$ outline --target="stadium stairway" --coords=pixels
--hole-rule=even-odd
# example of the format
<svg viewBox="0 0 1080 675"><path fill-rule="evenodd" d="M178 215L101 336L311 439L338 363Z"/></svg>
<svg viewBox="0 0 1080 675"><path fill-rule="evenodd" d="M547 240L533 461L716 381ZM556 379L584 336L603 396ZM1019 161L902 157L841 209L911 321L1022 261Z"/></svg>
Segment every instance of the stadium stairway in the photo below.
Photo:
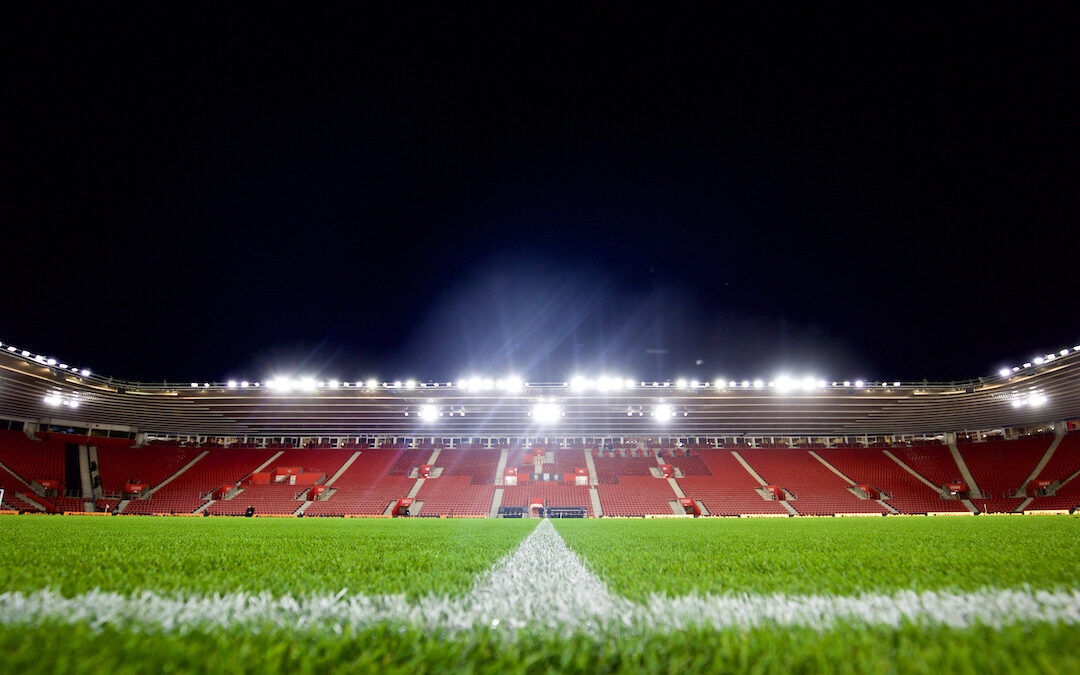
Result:
<svg viewBox="0 0 1080 675"><path fill-rule="evenodd" d="M856 487L858 484L848 476L830 463L817 452L813 450L809 450L809 455L819 461L828 469L834 473L840 478L849 484L849 490ZM875 501L889 512L896 515L901 512L889 504L883 499L876 499Z"/></svg>
<svg viewBox="0 0 1080 675"><path fill-rule="evenodd" d="M976 481L974 476L969 469L957 445L956 440L955 433L950 433L946 435L948 448L956 464L961 475L968 486L968 493L972 499L982 499L983 495Z"/></svg>
<svg viewBox="0 0 1080 675"><path fill-rule="evenodd" d="M1044 454L1031 472L1024 481L1014 496L1019 497L1026 497L1029 484L1038 477L1050 461L1066 434L1066 425L1062 424L1058 424L1055 428L1055 433L1054 438ZM1017 511L1022 511L1030 501L1030 499L1019 507Z"/></svg>

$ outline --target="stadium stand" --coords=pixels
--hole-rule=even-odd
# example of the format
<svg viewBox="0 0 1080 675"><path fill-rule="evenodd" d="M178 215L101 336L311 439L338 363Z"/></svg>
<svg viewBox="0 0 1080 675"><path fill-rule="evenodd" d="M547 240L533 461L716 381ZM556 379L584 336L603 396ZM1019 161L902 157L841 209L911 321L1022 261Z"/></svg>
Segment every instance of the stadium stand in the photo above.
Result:
<svg viewBox="0 0 1080 675"><path fill-rule="evenodd" d="M125 485L129 483L143 483L152 487L159 484L200 454L200 449L173 445L137 448L131 447L129 442L124 445L113 444L96 446L103 491L109 494L123 492Z"/></svg>
<svg viewBox="0 0 1080 675"><path fill-rule="evenodd" d="M207 455L146 499L131 500L124 513L192 513L206 502L205 495L224 485L237 483L278 452L272 449L231 449L215 448L207 451Z"/></svg>
<svg viewBox="0 0 1080 675"><path fill-rule="evenodd" d="M788 515L788 511L776 501L766 500L756 491L761 486L734 457L730 449L703 448L695 451L709 472L708 476L688 475L676 481L687 496L701 501L711 515L776 514Z"/></svg>
<svg viewBox="0 0 1080 675"><path fill-rule="evenodd" d="M980 489L984 498L971 500L983 513L1006 513L1014 511L1022 502L1023 498L1014 498L1015 494L1048 449L1053 439L1053 435L1011 440L996 440L978 443L957 443L958 450Z"/></svg>
<svg viewBox="0 0 1080 675"><path fill-rule="evenodd" d="M1064 436L1047 465L1040 473L1037 479L1050 480L1057 484L1056 493L1052 496L1036 496L1025 510L1073 509L1080 506L1080 477L1068 479L1080 472L1080 432L1073 432Z"/></svg>
<svg viewBox="0 0 1080 675"><path fill-rule="evenodd" d="M652 476L624 475L618 478L617 484L600 484L597 488L604 515L615 516L668 515L674 513L669 503L677 498L667 481ZM655 459L652 466L656 466Z"/></svg>
<svg viewBox="0 0 1080 675"><path fill-rule="evenodd" d="M963 512L967 510L959 500L947 500L899 466L896 462L884 455L881 449L869 448L831 448L815 450L818 454L836 468L858 484L869 485L889 495L888 503L902 513Z"/></svg>
<svg viewBox="0 0 1080 675"><path fill-rule="evenodd" d="M213 515L242 515L250 507L258 514L286 515L294 512L303 504L303 497L311 487L292 484L287 480L259 486L245 481L240 492L231 498L217 501L206 509ZM327 480L354 454L355 450L322 448L286 449L265 470L272 473L278 467L297 467L307 474L322 474L319 484Z"/></svg>
<svg viewBox="0 0 1080 675"><path fill-rule="evenodd" d="M940 487L950 482L963 482L961 473L947 446L941 444L906 447L892 447L887 450L930 482Z"/></svg>
<svg viewBox="0 0 1080 675"><path fill-rule="evenodd" d="M838 513L885 513L886 509L872 499L861 499L847 489L851 486L811 455L808 450L797 448L763 448L741 451L740 455L771 485L776 485L794 494L796 498L791 504L801 515L830 515Z"/></svg>
<svg viewBox="0 0 1080 675"><path fill-rule="evenodd" d="M402 461L402 457L407 451L403 449L385 447L378 449L361 450L359 456L332 485L333 492L327 499L314 501L305 512L305 516L358 515L380 515L386 512L390 504L406 496L416 481L406 476L390 474Z"/></svg>
<svg viewBox="0 0 1080 675"><path fill-rule="evenodd" d="M591 505L587 486L581 486L554 484L546 482L539 482L526 485L510 486L505 486L501 506L528 508L531 499L543 499L546 507L576 507L585 508L590 516L595 516Z"/></svg>
<svg viewBox="0 0 1080 675"><path fill-rule="evenodd" d="M421 515L475 516L488 516L495 491L494 485L471 485L469 476L448 476L444 475L438 478L430 478L425 481L415 497L416 501L423 502L417 512Z"/></svg>

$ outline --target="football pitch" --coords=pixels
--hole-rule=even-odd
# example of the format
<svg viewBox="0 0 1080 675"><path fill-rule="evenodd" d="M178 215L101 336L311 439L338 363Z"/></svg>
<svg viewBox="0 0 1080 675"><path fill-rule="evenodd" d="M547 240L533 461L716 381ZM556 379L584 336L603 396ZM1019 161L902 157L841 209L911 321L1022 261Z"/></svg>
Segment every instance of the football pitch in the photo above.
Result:
<svg viewBox="0 0 1080 675"><path fill-rule="evenodd" d="M1080 519L1068 516L932 518L613 520L109 518L0 515L0 669L4 672L414 672L781 672L1080 672Z"/></svg>

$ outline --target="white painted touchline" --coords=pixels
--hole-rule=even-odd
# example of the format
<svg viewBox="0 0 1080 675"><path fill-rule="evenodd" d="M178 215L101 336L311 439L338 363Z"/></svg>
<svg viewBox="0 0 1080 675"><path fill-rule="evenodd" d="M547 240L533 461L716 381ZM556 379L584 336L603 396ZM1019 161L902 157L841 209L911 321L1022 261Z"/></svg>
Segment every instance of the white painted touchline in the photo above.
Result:
<svg viewBox="0 0 1080 675"><path fill-rule="evenodd" d="M514 552L478 578L474 588L462 597L428 596L412 602L403 595L364 596L345 593L299 597L241 593L171 596L147 592L129 596L95 590L69 599L51 590L0 593L0 624L17 626L86 623L95 627L112 626L126 630L163 632L241 628L246 630L305 629L334 632L391 624L455 633L490 627L511 633L524 627L567 632L642 633L679 630L696 626L719 629L764 626L828 629L839 624L899 627L906 624L963 628L976 625L999 627L1012 624L1057 622L1080 625L1080 590L985 589L969 592L926 591L848 596L757 594L654 596L642 605L613 594L569 549L548 521L542 521Z"/></svg>

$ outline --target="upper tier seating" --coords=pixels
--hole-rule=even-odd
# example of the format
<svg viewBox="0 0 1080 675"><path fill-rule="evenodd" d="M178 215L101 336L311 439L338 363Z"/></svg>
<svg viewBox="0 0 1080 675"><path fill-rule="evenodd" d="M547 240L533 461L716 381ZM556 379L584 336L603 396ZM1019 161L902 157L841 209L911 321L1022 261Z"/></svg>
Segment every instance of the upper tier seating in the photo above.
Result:
<svg viewBox="0 0 1080 675"><path fill-rule="evenodd" d="M408 448L410 449L388 447L384 446L381 450L385 451L398 450L400 454L399 455L396 463L392 468L389 474L391 476L408 477L411 471L426 463L433 452L433 448Z"/></svg>
<svg viewBox="0 0 1080 675"><path fill-rule="evenodd" d="M779 486L796 495L797 499L790 503L801 515L829 515L837 513L884 513L888 511L874 500L860 499L847 489L851 486L802 448L786 449L761 449L741 451L740 455L770 484Z"/></svg>
<svg viewBox="0 0 1080 675"><path fill-rule="evenodd" d="M880 448L831 448L815 450L828 462L858 484L867 484L892 496L888 503L902 513L909 514L936 512L963 512L967 510L959 500L945 500L936 492L913 476L884 454Z"/></svg>

